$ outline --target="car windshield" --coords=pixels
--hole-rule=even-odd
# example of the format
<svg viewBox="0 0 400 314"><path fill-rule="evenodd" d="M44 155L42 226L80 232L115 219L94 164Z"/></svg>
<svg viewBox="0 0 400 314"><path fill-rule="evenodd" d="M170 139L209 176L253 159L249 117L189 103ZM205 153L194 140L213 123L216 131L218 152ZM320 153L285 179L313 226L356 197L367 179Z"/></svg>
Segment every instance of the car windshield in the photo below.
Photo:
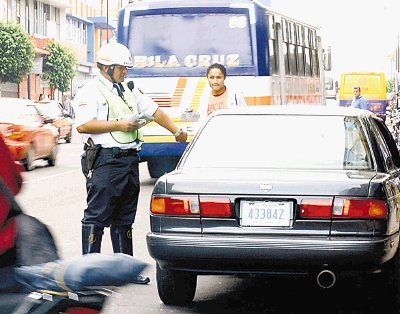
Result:
<svg viewBox="0 0 400 314"><path fill-rule="evenodd" d="M209 120L184 160L183 167L200 167L225 168L230 167L253 168L290 169L356 169L363 170L372 169L371 157L367 141L359 120L354 117L330 116L282 115L217 115Z"/></svg>

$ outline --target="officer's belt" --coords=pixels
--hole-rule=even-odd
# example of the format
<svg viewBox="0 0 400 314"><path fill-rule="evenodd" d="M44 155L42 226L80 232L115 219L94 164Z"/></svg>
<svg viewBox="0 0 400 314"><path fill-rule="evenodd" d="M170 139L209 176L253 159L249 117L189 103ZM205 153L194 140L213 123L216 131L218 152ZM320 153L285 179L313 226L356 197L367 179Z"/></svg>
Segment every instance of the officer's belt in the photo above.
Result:
<svg viewBox="0 0 400 314"><path fill-rule="evenodd" d="M135 155L139 152L138 151L137 149L122 149L118 147L106 148L102 148L104 147L100 148L99 153L101 155L111 155L114 157L122 157L126 156Z"/></svg>

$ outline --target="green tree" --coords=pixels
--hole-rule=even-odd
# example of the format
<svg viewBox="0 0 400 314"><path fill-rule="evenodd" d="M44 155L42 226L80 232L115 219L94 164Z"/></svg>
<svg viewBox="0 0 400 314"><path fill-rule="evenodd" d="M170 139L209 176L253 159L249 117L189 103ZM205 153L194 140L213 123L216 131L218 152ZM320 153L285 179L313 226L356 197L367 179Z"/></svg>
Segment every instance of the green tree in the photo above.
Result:
<svg viewBox="0 0 400 314"><path fill-rule="evenodd" d="M52 89L57 89L62 92L65 92L69 90L71 80L75 75L75 70L76 58L69 50L58 43L53 41L51 41L46 44L45 48L48 50L50 54L44 58L43 69L43 78L49 81L49 84Z"/></svg>
<svg viewBox="0 0 400 314"><path fill-rule="evenodd" d="M388 93L390 93L394 92L394 80L393 78L388 80L387 79L386 85L386 89Z"/></svg>
<svg viewBox="0 0 400 314"><path fill-rule="evenodd" d="M15 83L20 83L27 74L31 71L35 54L33 45L29 38L28 34L23 31L20 25L0 22L0 83L8 82Z"/></svg>

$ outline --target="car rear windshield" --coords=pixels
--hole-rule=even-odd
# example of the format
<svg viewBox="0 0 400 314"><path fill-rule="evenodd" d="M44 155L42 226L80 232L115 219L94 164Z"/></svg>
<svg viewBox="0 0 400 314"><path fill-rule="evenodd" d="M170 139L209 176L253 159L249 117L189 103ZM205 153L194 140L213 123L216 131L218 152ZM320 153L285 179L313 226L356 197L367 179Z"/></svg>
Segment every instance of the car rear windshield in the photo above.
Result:
<svg viewBox="0 0 400 314"><path fill-rule="evenodd" d="M209 120L192 147L185 157L183 167L206 167L227 168L231 167L252 168L295 169L331 169L335 170L346 169L368 170L372 168L372 162L368 143L362 127L358 119L354 117L332 116L280 115L217 115Z"/></svg>

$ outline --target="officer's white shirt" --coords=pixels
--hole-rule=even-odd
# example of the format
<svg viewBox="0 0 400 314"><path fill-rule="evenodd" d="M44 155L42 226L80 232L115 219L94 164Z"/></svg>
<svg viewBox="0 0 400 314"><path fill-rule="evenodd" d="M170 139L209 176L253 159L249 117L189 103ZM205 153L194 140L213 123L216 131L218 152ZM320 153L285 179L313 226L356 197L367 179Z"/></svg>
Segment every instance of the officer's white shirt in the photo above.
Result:
<svg viewBox="0 0 400 314"><path fill-rule="evenodd" d="M88 82L78 90L72 104L75 111L75 119L74 124L76 128L94 119L101 120L107 120L108 112L108 106L105 98L97 86L100 79L100 84L104 84L118 96L117 90L113 87L113 83L108 80L102 75L98 74L95 78ZM122 144L115 141L109 132L105 133L95 134L82 134L82 139L85 144L90 136L95 144L99 144L103 147L119 147L123 149L134 148L139 148L142 143L136 143ZM149 115L153 115L159 106L150 98L143 94L135 87L132 91L136 99L138 113L144 113Z"/></svg>

